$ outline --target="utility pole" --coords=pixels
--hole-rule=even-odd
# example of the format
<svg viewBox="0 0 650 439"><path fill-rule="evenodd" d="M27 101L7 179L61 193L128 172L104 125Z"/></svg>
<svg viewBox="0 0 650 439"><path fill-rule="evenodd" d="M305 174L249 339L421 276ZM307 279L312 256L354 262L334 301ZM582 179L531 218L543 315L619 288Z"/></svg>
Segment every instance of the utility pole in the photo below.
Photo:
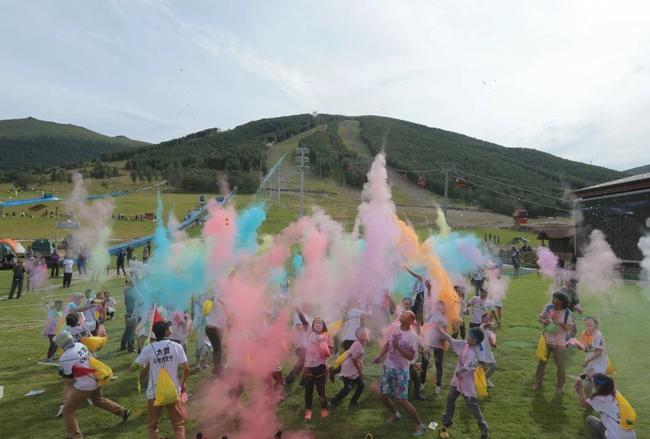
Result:
<svg viewBox="0 0 650 439"><path fill-rule="evenodd" d="M298 147L296 151L296 160L297 166L300 171L300 217L304 216L304 170L309 167L309 148Z"/></svg>
<svg viewBox="0 0 650 439"><path fill-rule="evenodd" d="M450 175L459 174L459 171L455 163L451 162L437 162L438 169L444 176L444 195L443 210L445 217L447 217L448 205L448 193L449 177Z"/></svg>
<svg viewBox="0 0 650 439"><path fill-rule="evenodd" d="M281 187L281 167L279 167L277 171L278 175L277 196L278 201L280 201Z"/></svg>

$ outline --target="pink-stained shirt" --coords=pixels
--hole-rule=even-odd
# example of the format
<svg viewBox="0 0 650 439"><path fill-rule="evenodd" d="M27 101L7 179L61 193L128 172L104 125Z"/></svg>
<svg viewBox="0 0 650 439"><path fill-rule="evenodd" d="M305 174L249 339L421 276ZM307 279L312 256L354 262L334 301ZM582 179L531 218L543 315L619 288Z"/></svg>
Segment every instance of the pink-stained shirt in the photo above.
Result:
<svg viewBox="0 0 650 439"><path fill-rule="evenodd" d="M305 367L316 367L325 364L325 357L321 345L322 342L327 341L327 336L323 334L317 334L311 329L306 336L305 341Z"/></svg>
<svg viewBox="0 0 650 439"><path fill-rule="evenodd" d="M341 366L341 370L340 375L347 378L351 379L355 379L359 377L359 371L355 365L353 360L357 360L363 371L363 361L362 361L365 351L364 347L357 339L352 345L349 350L349 354Z"/></svg>
<svg viewBox="0 0 650 439"><path fill-rule="evenodd" d="M467 397L476 397L476 390L474 373L479 361L478 360L477 347L472 347L465 341L452 339L451 344L451 348L459 357L451 384L451 386L455 386L460 393ZM462 368L467 369L464 373L459 374L455 373Z"/></svg>
<svg viewBox="0 0 650 439"><path fill-rule="evenodd" d="M540 317L546 318L550 319L555 327L554 330L550 330L549 325L544 332L547 344L557 346L565 346L568 332L561 328L561 325L565 324L565 315L566 317L566 325L574 325L574 321L573 316L570 310L558 310L552 309L548 312L546 311L549 305L546 305L541 312Z"/></svg>
<svg viewBox="0 0 650 439"><path fill-rule="evenodd" d="M47 320L44 328L43 335L56 335L56 327L59 320L62 315L62 313L53 308L49 308L47 315Z"/></svg>
<svg viewBox="0 0 650 439"><path fill-rule="evenodd" d="M436 323L443 329L447 328L448 320L444 315L437 312L429 315L424 324L424 337L423 344L428 347L440 348L444 348L444 339L441 334L440 330L434 328L433 324Z"/></svg>
<svg viewBox="0 0 650 439"><path fill-rule="evenodd" d="M393 341L396 337L399 341L399 346L403 349L411 351L416 355L418 350L418 335L411 329L404 331L398 326L392 325L387 335L388 352L384 361L384 366L394 369L403 370L409 370L409 367L412 360L410 360L405 357L396 349L392 347Z"/></svg>

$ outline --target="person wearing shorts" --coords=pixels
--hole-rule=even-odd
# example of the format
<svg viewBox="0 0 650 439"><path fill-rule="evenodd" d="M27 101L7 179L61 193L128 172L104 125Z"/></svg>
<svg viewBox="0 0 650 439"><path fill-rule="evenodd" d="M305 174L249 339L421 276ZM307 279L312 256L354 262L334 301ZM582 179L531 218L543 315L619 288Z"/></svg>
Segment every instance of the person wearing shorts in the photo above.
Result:
<svg viewBox="0 0 650 439"><path fill-rule="evenodd" d="M426 431L426 427L415 408L408 400L410 362L414 359L418 349L418 335L412 331L411 326L415 320L415 315L411 310L406 310L399 315L399 326L393 326L387 336L387 340L380 353L373 361L377 364L383 361L383 369L381 380L379 398L389 410L391 415L386 422L396 422L402 417L396 408L395 403L399 405L412 417L416 424L413 436L422 436Z"/></svg>

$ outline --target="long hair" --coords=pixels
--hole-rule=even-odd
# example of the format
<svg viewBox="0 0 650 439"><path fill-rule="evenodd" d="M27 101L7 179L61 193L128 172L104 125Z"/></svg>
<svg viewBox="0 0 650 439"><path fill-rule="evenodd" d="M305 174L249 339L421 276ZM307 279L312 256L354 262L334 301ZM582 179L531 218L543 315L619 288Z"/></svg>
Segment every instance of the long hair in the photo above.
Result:
<svg viewBox="0 0 650 439"><path fill-rule="evenodd" d="M324 333L328 332L328 330L325 321L319 317L315 317L312 322L312 323L311 327L314 332L316 332L314 328L314 325L316 321L321 321L323 325L323 329L322 333Z"/></svg>

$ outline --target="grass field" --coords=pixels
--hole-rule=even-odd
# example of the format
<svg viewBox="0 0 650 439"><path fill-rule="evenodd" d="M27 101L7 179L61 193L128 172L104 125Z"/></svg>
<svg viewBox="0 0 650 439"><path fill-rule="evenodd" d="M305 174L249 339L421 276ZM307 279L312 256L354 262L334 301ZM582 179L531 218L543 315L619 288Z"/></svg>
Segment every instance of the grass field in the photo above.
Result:
<svg viewBox="0 0 650 439"><path fill-rule="evenodd" d="M586 436L582 423L586 412L578 406L570 385L563 396L555 396L553 389L554 366L548 366L546 384L543 392L535 393L530 390L535 366L534 349L540 330L535 318L547 298L549 282L532 273L512 281L505 304L503 328L497 333L499 345L495 353L500 368L492 378L496 385L488 399L480 401L493 438L504 439L538 438L571 439ZM0 401L1 438L58 438L64 436L63 421L55 418L62 383L54 367L36 364L45 356L47 344L41 333L44 316L43 301L55 297L65 297L72 291L81 291L90 284L75 277L71 289L65 292L58 288L59 280L45 287L45 291L25 294L19 301L0 301L0 351L3 360L0 366L0 385L4 386L4 397ZM600 318L610 354L617 369L617 383L639 414L638 433L650 430L650 383L645 379L650 348L642 333L647 329L646 312L649 303L641 289L635 286L626 286L605 298L583 297L586 311ZM134 355L117 351L123 324L123 307L119 304L116 319L107 323L109 342L98 357L111 366L118 377L106 386L105 395L134 410L134 415L126 424L109 414L93 408L84 408L78 412L82 430L87 438L140 438L145 436L146 401L135 389L135 374L128 369ZM287 399L279 408L279 416L286 429L304 429L312 431L318 438L364 438L369 431L377 438L410 437L412 424L406 417L396 424L384 425L386 414L375 397L368 391L361 397L361 410L350 412L344 406L324 421L317 418L307 425L301 418L303 405L301 388L296 386L288 392ZM431 384L427 384L424 401L416 404L420 414L427 422L440 419L447 387L439 398L433 395ZM456 422L451 432L453 438L478 438L478 429L459 399ZM380 367L371 364L371 359L377 348L372 346L366 357L368 381L376 381ZM568 374L579 374L582 354L574 352L569 357ZM101 286L121 298L121 280L111 279ZM444 382L448 384L456 357L446 354ZM210 377L205 374L191 374L190 392ZM3 297L10 282L9 271L1 271L0 284ZM22 396L32 389L45 389L45 394L32 397ZM342 385L338 382L327 386L327 392L331 397ZM171 434L168 422L164 418L161 435ZM190 420L188 432L195 432L198 426ZM193 343L189 355L193 362ZM431 431L426 437L435 437Z"/></svg>

